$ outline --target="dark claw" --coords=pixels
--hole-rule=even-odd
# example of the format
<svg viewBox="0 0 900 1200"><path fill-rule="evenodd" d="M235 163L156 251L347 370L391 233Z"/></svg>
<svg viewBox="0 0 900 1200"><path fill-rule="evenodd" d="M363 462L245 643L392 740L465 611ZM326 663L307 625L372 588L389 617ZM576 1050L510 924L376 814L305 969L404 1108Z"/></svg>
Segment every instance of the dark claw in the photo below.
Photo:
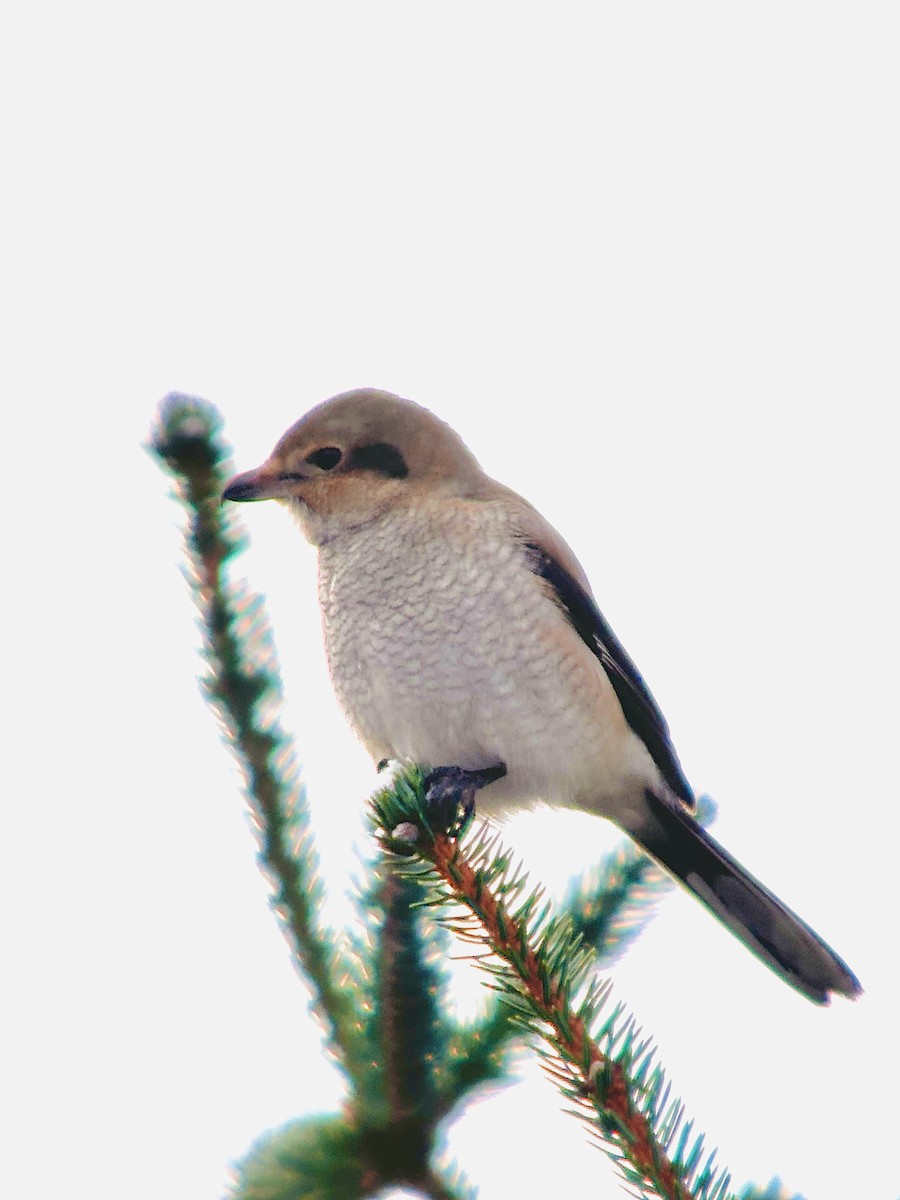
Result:
<svg viewBox="0 0 900 1200"><path fill-rule="evenodd" d="M462 833L474 813L476 792L482 788L506 775L507 771L505 764L474 770L451 766L435 768L428 772L424 780L426 803L432 826L436 832L444 832L457 836Z"/></svg>

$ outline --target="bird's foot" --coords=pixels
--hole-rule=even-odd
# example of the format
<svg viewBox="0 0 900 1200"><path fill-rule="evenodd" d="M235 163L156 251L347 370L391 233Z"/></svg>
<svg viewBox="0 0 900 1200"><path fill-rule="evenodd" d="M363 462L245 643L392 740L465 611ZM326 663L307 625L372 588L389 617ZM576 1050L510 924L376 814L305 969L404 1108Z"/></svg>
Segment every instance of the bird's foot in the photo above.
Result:
<svg viewBox="0 0 900 1200"><path fill-rule="evenodd" d="M424 777L425 800L431 824L436 832L445 832L455 837L460 836L474 813L476 792L507 774L506 764L501 764L476 770L468 770L453 766L438 767L429 771Z"/></svg>

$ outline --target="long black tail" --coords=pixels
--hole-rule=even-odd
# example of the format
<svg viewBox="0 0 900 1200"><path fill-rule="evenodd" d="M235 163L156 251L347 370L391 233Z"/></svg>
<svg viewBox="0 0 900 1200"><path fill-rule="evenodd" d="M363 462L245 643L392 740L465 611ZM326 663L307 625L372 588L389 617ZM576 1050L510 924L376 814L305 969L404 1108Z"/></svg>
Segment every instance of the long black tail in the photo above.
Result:
<svg viewBox="0 0 900 1200"><path fill-rule="evenodd" d="M627 830L658 863L688 888L710 911L776 973L815 1003L828 1004L831 992L853 997L861 992L860 984L847 966L813 930L733 859L690 815L647 792L648 821L638 830Z"/></svg>

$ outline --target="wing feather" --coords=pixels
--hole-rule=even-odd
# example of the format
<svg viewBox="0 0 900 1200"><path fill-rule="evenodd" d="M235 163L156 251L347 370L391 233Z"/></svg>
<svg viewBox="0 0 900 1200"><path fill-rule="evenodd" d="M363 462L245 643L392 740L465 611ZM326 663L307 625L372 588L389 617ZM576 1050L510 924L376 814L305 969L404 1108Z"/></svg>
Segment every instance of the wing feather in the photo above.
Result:
<svg viewBox="0 0 900 1200"><path fill-rule="evenodd" d="M627 722L635 734L643 741L666 783L685 805L693 810L696 802L691 788L685 777L673 745L665 718L639 671L611 629L585 585L544 548L534 541L525 540L526 552L531 569L546 581L554 598L584 643L598 659L612 684Z"/></svg>

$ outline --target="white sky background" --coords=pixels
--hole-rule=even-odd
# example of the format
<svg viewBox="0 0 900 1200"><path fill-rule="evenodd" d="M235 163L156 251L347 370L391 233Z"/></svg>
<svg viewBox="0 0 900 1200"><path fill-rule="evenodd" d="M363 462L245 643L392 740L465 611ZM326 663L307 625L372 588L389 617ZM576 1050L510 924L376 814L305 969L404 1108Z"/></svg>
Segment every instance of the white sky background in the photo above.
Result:
<svg viewBox="0 0 900 1200"><path fill-rule="evenodd" d="M171 388L199 393L221 406L240 469L258 464L287 425L312 404L351 385L376 384L422 401L459 429L487 469L540 506L579 553L605 612L666 711L689 778L721 803L717 836L843 953L867 989L862 1000L818 1011L767 972L689 898L676 894L614 972L617 994L655 1036L675 1089L741 1184L775 1175L815 1200L896 1198L897 958L896 444L898 295L898 17L890 4L251 5L47 6L4 18L0 54L3 123L2 258L7 738L2 877L6 973L0 1094L5 1109L0 1191L20 1199L57 1195L214 1200L229 1165L266 1126L340 1102L340 1079L319 1056L317 1034L267 903L234 772L198 694L195 620L179 570L180 516L142 445L158 399ZM254 543L242 566L269 600L330 888L340 899L357 864L348 842L372 776L328 693L313 598L314 556L275 505L243 509ZM516 1195L620 1195L617 1177L543 1081L474 1108L450 1132L450 1145L487 1200ZM513 822L506 837L555 888L615 841L607 825L587 817L534 815Z"/></svg>

